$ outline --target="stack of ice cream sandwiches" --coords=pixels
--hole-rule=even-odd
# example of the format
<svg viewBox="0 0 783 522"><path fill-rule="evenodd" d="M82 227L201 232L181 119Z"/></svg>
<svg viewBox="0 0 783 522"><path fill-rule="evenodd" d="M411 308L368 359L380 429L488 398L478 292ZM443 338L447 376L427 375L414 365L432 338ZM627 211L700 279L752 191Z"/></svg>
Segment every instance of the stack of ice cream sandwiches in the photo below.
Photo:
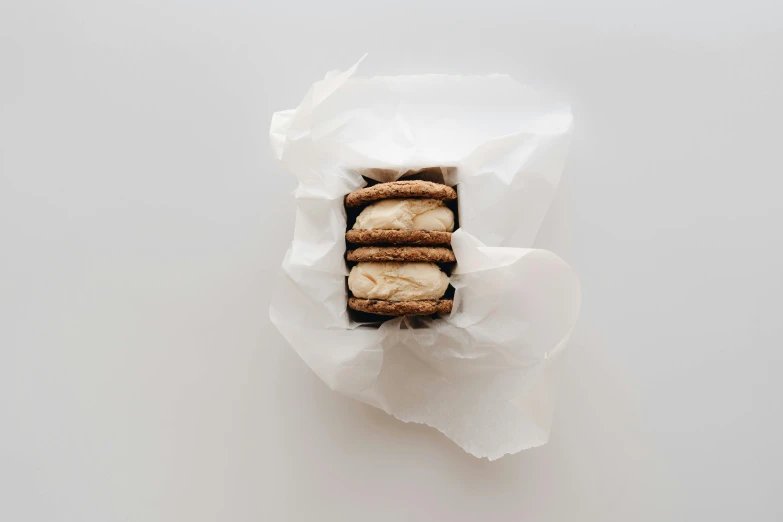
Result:
<svg viewBox="0 0 783 522"><path fill-rule="evenodd" d="M376 184L350 193L345 197L345 205L348 212L350 229L346 232L347 250L346 259L352 266L348 279L349 298L348 307L354 311L387 316L419 316L451 312L453 300L445 297L449 288L448 268L456 261L451 246L451 234L454 230L457 192L447 185L421 180L411 180Z"/></svg>

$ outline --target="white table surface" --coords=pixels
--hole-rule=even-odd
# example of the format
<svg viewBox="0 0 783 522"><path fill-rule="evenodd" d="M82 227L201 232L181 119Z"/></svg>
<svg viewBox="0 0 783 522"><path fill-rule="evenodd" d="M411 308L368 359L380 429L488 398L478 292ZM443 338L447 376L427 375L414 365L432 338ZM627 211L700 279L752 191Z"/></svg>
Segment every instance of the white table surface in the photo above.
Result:
<svg viewBox="0 0 783 522"><path fill-rule="evenodd" d="M779 2L547 2L398 2L375 6L372 2L156 1L7 1L0 5L0 521L492 521L781 520L783 361L783 207L781 159L783 11ZM329 391L286 344L266 317L270 289L293 229L293 181L273 160L266 140L271 113L296 106L311 83L331 69L348 67L369 50L360 74L506 72L531 85L561 94L573 103L575 134L564 183L538 243L557 252L577 269L583 284L583 312L568 353L550 444L492 463L471 458L434 430L398 421Z"/></svg>

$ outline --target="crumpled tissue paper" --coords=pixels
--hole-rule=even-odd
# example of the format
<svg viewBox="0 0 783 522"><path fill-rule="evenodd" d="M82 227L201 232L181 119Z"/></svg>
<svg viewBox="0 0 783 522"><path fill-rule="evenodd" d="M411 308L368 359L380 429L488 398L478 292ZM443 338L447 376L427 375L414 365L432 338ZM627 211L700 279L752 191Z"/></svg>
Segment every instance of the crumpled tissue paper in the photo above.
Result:
<svg viewBox="0 0 783 522"><path fill-rule="evenodd" d="M294 237L284 259L278 285L270 304L270 319L304 361L333 390L382 410L405 422L423 423L437 429L473 456L494 459L546 443L552 418L561 356L578 315L580 296L579 283L572 269L552 252L529 248L556 192L567 155L572 124L570 108L503 75L475 76L431 75L355 78L358 63L345 72L333 71L312 86L298 108L273 114L269 137L276 157L299 182L294 194L297 205ZM354 323L347 312L344 195L367 184L362 176L385 182L431 167L439 167L445 183L458 189L459 229L453 234L452 245L458 263L450 278L455 290L453 313L437 318L399 318L376 324Z"/></svg>

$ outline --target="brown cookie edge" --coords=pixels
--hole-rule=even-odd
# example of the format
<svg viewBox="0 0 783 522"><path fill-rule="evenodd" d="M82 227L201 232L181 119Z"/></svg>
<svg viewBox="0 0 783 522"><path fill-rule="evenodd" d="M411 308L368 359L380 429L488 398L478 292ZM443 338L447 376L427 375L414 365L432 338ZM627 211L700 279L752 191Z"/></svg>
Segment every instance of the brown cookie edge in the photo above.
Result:
<svg viewBox="0 0 783 522"><path fill-rule="evenodd" d="M356 207L385 199L424 198L452 201L458 197L455 189L447 185L421 180L411 180L409 181L398 181L378 184L357 190L345 196L345 207Z"/></svg>
<svg viewBox="0 0 783 522"><path fill-rule="evenodd" d="M351 297L348 300L348 305L351 309L362 312L379 315L396 316L420 316L431 315L441 313L450 313L453 306L453 300L449 299L413 301L390 301L366 299Z"/></svg>
<svg viewBox="0 0 783 522"><path fill-rule="evenodd" d="M354 250L349 250L346 255L347 261L358 262L416 262L449 263L456 261L455 255L451 249L443 247L433 247L427 246L421 247L415 246L370 247L360 247Z"/></svg>
<svg viewBox="0 0 783 522"><path fill-rule="evenodd" d="M450 245L452 232L417 230L392 230L382 229L360 230L353 229L346 232L345 236L346 240L350 243L362 245L416 245L427 246Z"/></svg>

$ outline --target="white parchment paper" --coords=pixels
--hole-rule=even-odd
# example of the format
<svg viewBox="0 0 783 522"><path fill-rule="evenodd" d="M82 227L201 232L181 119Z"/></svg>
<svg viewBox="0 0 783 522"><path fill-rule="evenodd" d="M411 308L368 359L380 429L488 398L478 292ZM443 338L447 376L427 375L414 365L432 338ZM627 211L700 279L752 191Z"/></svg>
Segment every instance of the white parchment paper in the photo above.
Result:
<svg viewBox="0 0 783 522"><path fill-rule="evenodd" d="M432 75L354 78L358 63L345 72L331 72L313 85L297 109L275 113L269 135L275 155L298 182L295 233L270 305L270 318L307 365L333 390L386 411L402 421L432 425L472 455L493 459L547 442L557 386L560 356L578 315L580 296L578 281L570 267L553 253L529 248L556 192L567 154L572 121L569 108L502 75L480 76ZM390 182L412 171L440 166L446 183L458 189L460 228L453 234L452 245L458 262L450 280L456 289L453 313L437 318L401 318L377 324L357 324L347 313L344 195L367 184L362 176Z"/></svg>

